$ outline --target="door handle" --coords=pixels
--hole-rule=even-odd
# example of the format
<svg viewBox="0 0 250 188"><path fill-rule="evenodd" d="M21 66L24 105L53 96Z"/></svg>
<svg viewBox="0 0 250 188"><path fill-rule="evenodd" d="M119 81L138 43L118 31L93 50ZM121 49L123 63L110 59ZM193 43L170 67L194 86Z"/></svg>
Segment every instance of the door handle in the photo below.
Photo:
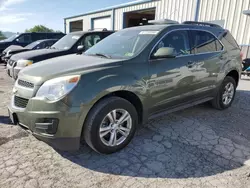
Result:
<svg viewBox="0 0 250 188"><path fill-rule="evenodd" d="M196 63L192 61L189 61L187 64L188 69L189 68L192 68Z"/></svg>

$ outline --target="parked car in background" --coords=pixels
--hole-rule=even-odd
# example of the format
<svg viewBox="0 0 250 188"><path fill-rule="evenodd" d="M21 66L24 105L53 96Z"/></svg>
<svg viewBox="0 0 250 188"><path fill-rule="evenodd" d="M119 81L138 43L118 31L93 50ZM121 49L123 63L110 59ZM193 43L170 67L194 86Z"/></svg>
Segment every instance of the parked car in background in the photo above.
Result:
<svg viewBox="0 0 250 188"><path fill-rule="evenodd" d="M240 49L230 32L217 25L199 22L186 22L180 24L155 23L155 25L143 26L125 29L111 35L88 50L82 55L71 55L50 59L31 66L22 70L13 89L13 96L8 110L13 123L18 124L28 129L38 138L57 148L66 150L79 148L80 140L85 140L88 145L97 152L107 154L115 152L125 147L134 136L137 126L152 118L171 112L209 101L217 109L222 110L230 107L234 99L241 72L241 64Z"/></svg>
<svg viewBox="0 0 250 188"><path fill-rule="evenodd" d="M7 48L3 51L2 62L3 60L6 65L8 61L12 55L22 52L34 50L42 49L51 47L54 43L58 41L58 39L46 39L44 40L39 40L32 43L24 47L16 45L12 45Z"/></svg>
<svg viewBox="0 0 250 188"><path fill-rule="evenodd" d="M0 41L0 63L1 61L1 57L5 55L6 54L2 54L3 51L10 46L13 45L24 46L22 47L26 46L31 43L38 40L47 39L59 39L66 35L63 33L57 32L43 33L39 33L33 32L31 33L23 33L14 35L7 39Z"/></svg>
<svg viewBox="0 0 250 188"><path fill-rule="evenodd" d="M113 33L113 31L110 31L105 30L101 31L88 31L86 32L82 31L69 33L53 45L52 45L50 49L46 49L38 50L27 52L23 52L12 56L8 62L7 67L7 71L8 75L16 79L20 70L29 65L48 59L60 56L77 53L81 53L86 50L87 50L106 37Z"/></svg>

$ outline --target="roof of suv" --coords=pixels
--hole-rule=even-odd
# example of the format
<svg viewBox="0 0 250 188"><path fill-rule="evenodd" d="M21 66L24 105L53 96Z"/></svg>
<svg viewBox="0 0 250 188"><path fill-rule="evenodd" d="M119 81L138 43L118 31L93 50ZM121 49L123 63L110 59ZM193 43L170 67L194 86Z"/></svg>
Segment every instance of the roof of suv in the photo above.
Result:
<svg viewBox="0 0 250 188"><path fill-rule="evenodd" d="M133 27L125 29L128 30L135 30L144 31L142 30L149 31L162 31L170 27L173 29L182 29L180 28L186 29L184 28L188 29L203 30L208 31L212 33L217 36L226 31L226 30L218 25L214 24L211 24L211 26L208 25L211 23L199 22L186 22L179 24L153 24L141 26Z"/></svg>
<svg viewBox="0 0 250 188"><path fill-rule="evenodd" d="M96 30L93 30L89 31L81 31L71 32L68 34L77 35L83 35L87 33L103 33L110 32L108 33L113 32L114 32L116 31L106 30L105 31L99 30L100 31Z"/></svg>

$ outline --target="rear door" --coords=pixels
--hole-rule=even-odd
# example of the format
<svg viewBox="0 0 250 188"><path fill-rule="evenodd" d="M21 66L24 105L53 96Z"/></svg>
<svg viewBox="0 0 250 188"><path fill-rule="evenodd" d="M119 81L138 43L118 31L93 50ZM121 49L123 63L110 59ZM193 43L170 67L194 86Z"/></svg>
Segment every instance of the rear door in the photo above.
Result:
<svg viewBox="0 0 250 188"><path fill-rule="evenodd" d="M194 80L194 94L198 97L208 97L213 95L213 92L216 86L217 80L218 75L220 71L220 67L227 57L226 53L223 48L224 48L220 41L211 33L207 31L194 30L190 30L191 35L191 39L192 49L194 50L195 54L191 61L194 63L194 68L192 71L195 76Z"/></svg>
<svg viewBox="0 0 250 188"><path fill-rule="evenodd" d="M177 106L185 102L193 101L193 87L195 75L194 68L190 62L194 55L192 54L190 46L189 33L188 29L186 30L179 30L173 31L168 34L159 41L156 45L151 54L151 58L149 64L149 74L148 85L151 97L152 105L153 106L150 110L150 114L175 106ZM161 47L169 47L173 48L176 54L176 58L170 58L152 59L153 54Z"/></svg>

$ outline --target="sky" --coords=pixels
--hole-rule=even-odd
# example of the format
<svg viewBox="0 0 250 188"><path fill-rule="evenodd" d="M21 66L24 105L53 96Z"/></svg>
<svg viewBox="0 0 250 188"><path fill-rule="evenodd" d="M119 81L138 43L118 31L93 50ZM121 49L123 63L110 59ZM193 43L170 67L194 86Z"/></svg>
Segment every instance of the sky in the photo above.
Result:
<svg viewBox="0 0 250 188"><path fill-rule="evenodd" d="M36 25L44 25L52 29L57 30L64 32L64 18L81 14L91 11L93 11L111 6L129 2L134 0L0 0L0 31L22 32Z"/></svg>

